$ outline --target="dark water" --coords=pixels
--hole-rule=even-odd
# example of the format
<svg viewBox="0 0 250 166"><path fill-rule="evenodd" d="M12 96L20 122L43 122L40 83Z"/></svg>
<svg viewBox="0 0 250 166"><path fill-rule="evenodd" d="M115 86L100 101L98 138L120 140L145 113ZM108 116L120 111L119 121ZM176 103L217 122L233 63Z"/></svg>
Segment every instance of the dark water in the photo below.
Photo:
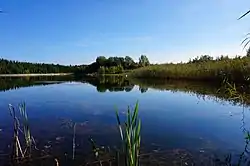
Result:
<svg viewBox="0 0 250 166"><path fill-rule="evenodd" d="M84 156L88 156L91 151L88 137L92 137L100 146L109 146L112 148L119 145L119 135L116 124L115 107L117 107L123 120L128 106L134 107L136 101L139 101L139 116L142 121L142 149L143 153L157 152L165 152L171 154L177 150L192 154L192 158L199 158L216 155L221 156L229 154L241 154L246 146L244 129L249 129L249 124L250 116L248 107L244 109L239 105L234 105L230 102L217 98L211 94L207 95L197 90L196 92L184 90L189 88L186 85L180 88L166 85L172 90L163 90L162 86L153 86L139 85L123 78L82 79L66 78L58 77L60 78L12 78L1 79L0 88L0 153L4 154L10 151L9 146L12 140L13 129L11 116L8 110L8 103L16 106L21 102L25 102L27 107L27 111L31 127L31 131L36 141L38 148L56 156L72 157L72 143L73 129L62 124L71 121L77 123L76 132L76 155L80 161Z"/></svg>

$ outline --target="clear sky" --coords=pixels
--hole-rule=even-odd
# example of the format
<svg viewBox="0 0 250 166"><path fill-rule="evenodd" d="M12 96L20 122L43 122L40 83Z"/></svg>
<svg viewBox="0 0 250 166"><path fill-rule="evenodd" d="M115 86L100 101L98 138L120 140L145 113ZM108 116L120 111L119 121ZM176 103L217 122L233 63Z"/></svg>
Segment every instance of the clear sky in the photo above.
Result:
<svg viewBox="0 0 250 166"><path fill-rule="evenodd" d="M250 30L250 16L238 21L237 19L240 15L249 10L250 6L250 0L0 0L0 9L8 13L0 14L0 57L15 60L37 62L68 64L76 64L89 63L95 60L97 56L124 56L128 55L136 59L142 54L146 54L151 61L157 63L186 61L191 58L204 54L208 54L214 56L218 56L222 54L231 56L245 54L241 45L240 45L245 36Z"/></svg>

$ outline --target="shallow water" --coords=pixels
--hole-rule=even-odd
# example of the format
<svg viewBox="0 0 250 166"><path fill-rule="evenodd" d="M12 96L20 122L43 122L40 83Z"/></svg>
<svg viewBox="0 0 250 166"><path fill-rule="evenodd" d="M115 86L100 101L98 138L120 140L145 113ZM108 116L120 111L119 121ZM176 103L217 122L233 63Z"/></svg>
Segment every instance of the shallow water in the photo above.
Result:
<svg viewBox="0 0 250 166"><path fill-rule="evenodd" d="M153 152L173 151L177 149L182 149L194 154L218 155L234 153L239 154L244 151L245 141L245 135L242 128L248 129L250 117L249 109L241 106L233 105L227 101L217 102L213 97L207 96L203 98L198 97L192 93L167 91L159 90L126 83L118 84L109 84L108 88L103 86L99 87L92 82L84 81L65 81L54 84L51 82L47 86L45 81L42 87L38 84L0 92L0 153L5 153L10 150L9 146L12 140L12 133L13 129L11 116L8 110L8 103L16 106L21 102L25 102L27 107L27 111L31 127L31 131L37 143L37 147L57 156L66 156L70 158L72 155L72 143L73 129L64 124L68 122L76 122L76 156L88 155L91 149L87 138L91 137L100 145L113 147L119 145L119 135L116 124L115 107L117 107L123 120L128 106L133 107L138 100L139 102L139 116L142 121L142 149L144 153Z"/></svg>

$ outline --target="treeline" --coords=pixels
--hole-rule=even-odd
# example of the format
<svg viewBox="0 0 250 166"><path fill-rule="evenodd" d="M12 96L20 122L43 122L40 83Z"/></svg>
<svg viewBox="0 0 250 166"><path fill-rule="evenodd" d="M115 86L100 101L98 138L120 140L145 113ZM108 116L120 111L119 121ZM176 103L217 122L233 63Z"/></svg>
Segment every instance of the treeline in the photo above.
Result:
<svg viewBox="0 0 250 166"><path fill-rule="evenodd" d="M111 57L107 58L103 56L96 57L96 61L89 65L82 65L68 66L56 64L34 63L25 62L21 62L3 59L0 59L0 74L21 74L42 73L65 73L86 74L92 73L107 74L117 74L122 73L127 70L132 70L140 67L144 67L150 65L150 63L148 59L145 55L141 55L137 64L131 57L127 56L125 58L123 57Z"/></svg>
<svg viewBox="0 0 250 166"><path fill-rule="evenodd" d="M89 65L82 68L77 68L80 69L76 72L84 74L89 73L108 74L116 74L123 73L124 71L136 69L140 67L143 67L151 65L146 55L141 55L138 62L135 62L132 58L128 56L124 57L111 57L107 58L103 56L101 56L97 57L95 62Z"/></svg>
<svg viewBox="0 0 250 166"><path fill-rule="evenodd" d="M131 76L141 78L147 78L170 79L181 79L190 80L207 81L220 82L226 79L231 82L247 84L250 83L250 57L248 56L243 57L237 56L233 58L229 58L228 56L222 56L214 59L213 57L206 55L202 55L204 56L197 57L187 63L170 64L154 65L149 66L134 70L131 72Z"/></svg>
<svg viewBox="0 0 250 166"><path fill-rule="evenodd" d="M0 59L0 74L21 74L40 73L71 73L76 71L78 67L74 66L67 66L56 64L58 65L52 64L37 63L21 62L8 60L4 59Z"/></svg>

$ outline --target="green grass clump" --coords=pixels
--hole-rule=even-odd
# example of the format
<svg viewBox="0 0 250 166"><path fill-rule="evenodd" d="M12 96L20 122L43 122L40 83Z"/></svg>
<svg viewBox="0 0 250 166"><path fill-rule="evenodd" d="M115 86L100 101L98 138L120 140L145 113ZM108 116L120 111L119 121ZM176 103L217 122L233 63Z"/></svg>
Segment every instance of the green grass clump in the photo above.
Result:
<svg viewBox="0 0 250 166"><path fill-rule="evenodd" d="M129 107L128 106L127 114L127 118L123 129L119 116L118 111L116 111L116 115L119 129L122 143L122 153L124 157L126 166L138 166L139 164L140 143L141 141L140 131L141 129L141 122L138 118L138 102L137 102L133 112L131 112Z"/></svg>

